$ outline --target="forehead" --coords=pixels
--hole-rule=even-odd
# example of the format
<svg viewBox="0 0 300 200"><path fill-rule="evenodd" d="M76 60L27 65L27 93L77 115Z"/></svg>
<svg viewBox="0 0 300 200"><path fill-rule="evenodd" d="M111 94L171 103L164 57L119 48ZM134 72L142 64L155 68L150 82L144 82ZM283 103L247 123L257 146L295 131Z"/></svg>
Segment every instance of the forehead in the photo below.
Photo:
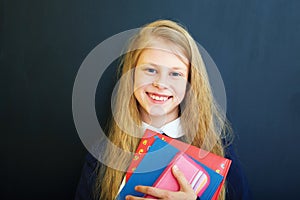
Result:
<svg viewBox="0 0 300 200"><path fill-rule="evenodd" d="M161 46L157 46L155 47L145 48L141 53L137 62L137 65L149 64L174 68L178 68L187 69L189 65L188 59L184 56L178 52L173 52L170 48L166 48Z"/></svg>

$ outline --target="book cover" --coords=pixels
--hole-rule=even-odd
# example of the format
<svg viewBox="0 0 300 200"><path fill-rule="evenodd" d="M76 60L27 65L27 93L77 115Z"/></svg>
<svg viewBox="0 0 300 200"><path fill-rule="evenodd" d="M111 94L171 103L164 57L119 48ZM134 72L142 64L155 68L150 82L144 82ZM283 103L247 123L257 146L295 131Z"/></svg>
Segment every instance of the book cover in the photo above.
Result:
<svg viewBox="0 0 300 200"><path fill-rule="evenodd" d="M198 196L201 196L202 194L208 186L210 182L210 179L208 173L199 165L188 156L185 154L181 152L179 152L155 182L153 185L154 187L171 191L178 191L180 190L180 186L177 181L172 172L172 168L175 164L184 175L187 180L192 187L195 192ZM146 198L155 198L149 195L146 195Z"/></svg>
<svg viewBox="0 0 300 200"><path fill-rule="evenodd" d="M142 160L136 168L133 173L120 192L116 199L119 200L124 200L126 196L130 194L135 196L142 197L144 196L144 194L136 191L133 188L137 185L152 186L157 179L174 157L179 151L174 147L159 139L154 140L154 142L149 149L148 153L144 155Z"/></svg>
<svg viewBox="0 0 300 200"><path fill-rule="evenodd" d="M137 149L135 158L132 162L128 169L126 176L126 180L128 180L138 164L142 159L145 154L148 150L149 146L154 142L154 135L169 143L190 156L194 159L200 162L211 169L215 171L224 177L222 182L214 195L212 199L216 199L224 183L231 164L231 160L214 154L201 149L192 145L190 145L180 141L161 134L147 129Z"/></svg>
<svg viewBox="0 0 300 200"><path fill-rule="evenodd" d="M147 152L140 161L138 165L125 185L118 196L117 199L123 200L129 194L140 197L145 195L134 190L135 185L139 185L152 186L172 160L179 151L178 149L157 137L151 145ZM201 199L211 199L213 194L215 193L219 185L224 178L219 174L202 164L197 160L193 159L196 163L203 167L206 172L207 172L210 179L210 183L205 191L201 197Z"/></svg>

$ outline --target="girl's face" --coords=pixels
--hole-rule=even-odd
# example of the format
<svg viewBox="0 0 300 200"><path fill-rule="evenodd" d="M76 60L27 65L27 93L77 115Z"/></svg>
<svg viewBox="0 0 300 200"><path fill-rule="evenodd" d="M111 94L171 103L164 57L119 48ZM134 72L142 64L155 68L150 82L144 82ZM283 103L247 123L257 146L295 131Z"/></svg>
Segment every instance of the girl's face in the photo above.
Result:
<svg viewBox="0 0 300 200"><path fill-rule="evenodd" d="M177 118L179 113L179 105L182 101L185 95L187 82L189 71L189 67L187 59L185 57L175 54L168 49L159 47L160 48L148 48L143 51L138 59L134 77L134 93L135 97L139 103L142 120L148 123L154 120L160 120L164 124Z"/></svg>

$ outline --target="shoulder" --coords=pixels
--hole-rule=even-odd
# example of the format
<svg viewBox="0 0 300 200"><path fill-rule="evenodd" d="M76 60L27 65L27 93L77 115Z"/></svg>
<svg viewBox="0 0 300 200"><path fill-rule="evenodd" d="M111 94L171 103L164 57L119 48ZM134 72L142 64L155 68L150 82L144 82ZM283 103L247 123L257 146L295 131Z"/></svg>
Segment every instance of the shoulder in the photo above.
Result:
<svg viewBox="0 0 300 200"><path fill-rule="evenodd" d="M77 188L75 196L75 200L90 200L94 199L93 197L93 193L96 179L97 175L97 167L99 164L98 160L95 158L89 153L88 153L85 158L85 162L83 167L81 175Z"/></svg>
<svg viewBox="0 0 300 200"><path fill-rule="evenodd" d="M249 187L248 181L241 164L235 150L234 146L232 144L225 148L225 157L231 160L232 161L227 177L226 182L227 190L226 195L226 199L241 199L245 200L252 199L251 193Z"/></svg>

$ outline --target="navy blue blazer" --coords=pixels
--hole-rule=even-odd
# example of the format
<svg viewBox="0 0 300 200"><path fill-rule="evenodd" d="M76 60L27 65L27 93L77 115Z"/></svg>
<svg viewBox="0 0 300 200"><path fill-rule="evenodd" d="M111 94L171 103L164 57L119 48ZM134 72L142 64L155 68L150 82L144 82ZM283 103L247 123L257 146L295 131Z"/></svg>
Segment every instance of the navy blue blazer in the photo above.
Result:
<svg viewBox="0 0 300 200"><path fill-rule="evenodd" d="M231 159L232 163L227 176L226 183L226 199L231 200L248 200L252 199L252 195L251 195L246 177L232 145L226 148L225 157ZM97 175L95 171L98 161L91 154L87 154L85 164L84 164L80 180L77 189L75 196L75 200L93 200L94 198L93 192L94 188L95 182Z"/></svg>

